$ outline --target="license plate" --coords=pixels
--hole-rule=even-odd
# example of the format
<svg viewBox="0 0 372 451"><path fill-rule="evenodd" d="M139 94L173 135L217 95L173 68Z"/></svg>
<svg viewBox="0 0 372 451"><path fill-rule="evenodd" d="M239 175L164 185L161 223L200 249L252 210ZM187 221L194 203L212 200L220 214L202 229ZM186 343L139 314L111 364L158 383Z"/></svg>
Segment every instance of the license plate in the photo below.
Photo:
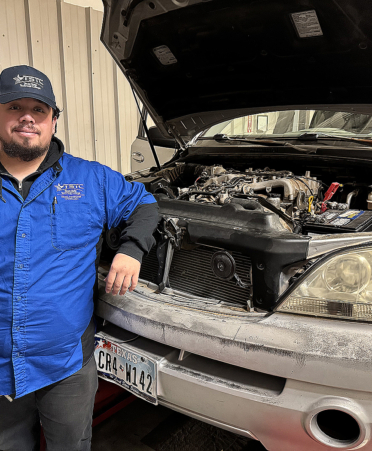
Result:
<svg viewBox="0 0 372 451"><path fill-rule="evenodd" d="M98 333L95 337L95 358L97 366L98 375L102 378L119 385L128 390L137 396L153 404L158 405L156 386L156 362L144 355L139 354L126 346L122 343L118 344L107 338L102 336Z"/></svg>

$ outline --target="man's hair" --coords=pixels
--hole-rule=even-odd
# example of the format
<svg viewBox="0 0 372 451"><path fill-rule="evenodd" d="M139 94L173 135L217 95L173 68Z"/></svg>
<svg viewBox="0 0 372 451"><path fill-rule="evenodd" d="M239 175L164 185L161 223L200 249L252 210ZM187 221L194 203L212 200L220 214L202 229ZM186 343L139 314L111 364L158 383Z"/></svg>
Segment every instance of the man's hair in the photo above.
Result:
<svg viewBox="0 0 372 451"><path fill-rule="evenodd" d="M53 120L55 116L58 119L60 115L61 111L57 106L54 110L53 108L53 114L52 116Z"/></svg>
<svg viewBox="0 0 372 451"><path fill-rule="evenodd" d="M53 110L52 119L56 118L58 121L58 119L60 115L61 111L56 105L56 108L55 109L51 109ZM55 125L55 130L54 134L58 133L57 132L57 121Z"/></svg>

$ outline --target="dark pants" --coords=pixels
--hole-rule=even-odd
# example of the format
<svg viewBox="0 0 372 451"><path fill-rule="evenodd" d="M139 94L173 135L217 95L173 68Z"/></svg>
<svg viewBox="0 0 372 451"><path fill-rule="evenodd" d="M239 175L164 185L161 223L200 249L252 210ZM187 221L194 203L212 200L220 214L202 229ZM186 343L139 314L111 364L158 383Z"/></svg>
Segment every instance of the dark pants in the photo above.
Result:
<svg viewBox="0 0 372 451"><path fill-rule="evenodd" d="M93 356L90 361L79 371L66 379L9 402L5 397L0 397L0 451L38 451L40 431L40 421L42 424L48 451L86 451L91 449L91 428L95 394L97 390L98 382L95 360Z"/></svg>

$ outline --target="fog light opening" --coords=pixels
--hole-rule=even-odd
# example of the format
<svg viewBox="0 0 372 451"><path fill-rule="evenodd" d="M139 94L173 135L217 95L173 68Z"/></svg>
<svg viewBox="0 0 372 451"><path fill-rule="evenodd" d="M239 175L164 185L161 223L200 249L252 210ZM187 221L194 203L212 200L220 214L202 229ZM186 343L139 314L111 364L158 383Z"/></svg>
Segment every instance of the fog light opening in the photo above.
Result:
<svg viewBox="0 0 372 451"><path fill-rule="evenodd" d="M349 414L339 410L330 409L328 410L323 410L316 415L314 419L320 431L329 438L345 444L353 444L359 439L361 431L358 422Z"/></svg>

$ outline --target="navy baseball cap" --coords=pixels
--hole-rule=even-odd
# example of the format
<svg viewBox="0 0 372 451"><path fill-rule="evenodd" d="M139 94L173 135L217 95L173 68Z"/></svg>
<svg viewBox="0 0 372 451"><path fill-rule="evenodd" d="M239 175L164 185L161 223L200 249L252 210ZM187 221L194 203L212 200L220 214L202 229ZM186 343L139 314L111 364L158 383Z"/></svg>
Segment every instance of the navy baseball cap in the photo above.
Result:
<svg viewBox="0 0 372 451"><path fill-rule="evenodd" d="M48 105L53 109L56 109L56 105L55 98L50 80L45 74L32 67L23 65L6 68L0 73L0 103L3 104L23 98L31 98L42 101Z"/></svg>

